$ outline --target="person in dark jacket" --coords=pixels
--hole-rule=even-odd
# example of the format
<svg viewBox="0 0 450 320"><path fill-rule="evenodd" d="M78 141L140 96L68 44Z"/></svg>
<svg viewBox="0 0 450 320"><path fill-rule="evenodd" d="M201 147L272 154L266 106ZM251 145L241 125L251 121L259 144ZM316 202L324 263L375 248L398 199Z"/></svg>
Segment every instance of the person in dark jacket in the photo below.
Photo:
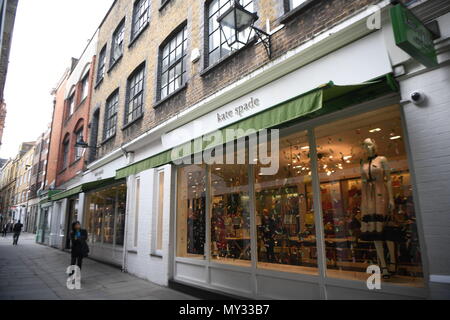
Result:
<svg viewBox="0 0 450 320"><path fill-rule="evenodd" d="M20 236L23 226L23 225L20 220L14 225L13 230L14 233L13 238L13 245L16 245L17 247L18 241L18 240Z"/></svg>
<svg viewBox="0 0 450 320"><path fill-rule="evenodd" d="M71 265L77 265L81 270L82 266L82 262L83 258L88 256L89 248L87 242L88 236L87 231L81 228L81 223L77 221L72 224L72 231L70 235L71 243Z"/></svg>

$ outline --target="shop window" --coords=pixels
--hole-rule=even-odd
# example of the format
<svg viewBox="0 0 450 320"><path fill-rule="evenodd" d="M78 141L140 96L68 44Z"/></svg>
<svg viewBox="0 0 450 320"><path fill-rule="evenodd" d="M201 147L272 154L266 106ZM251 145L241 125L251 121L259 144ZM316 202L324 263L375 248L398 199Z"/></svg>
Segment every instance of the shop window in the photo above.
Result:
<svg viewBox="0 0 450 320"><path fill-rule="evenodd" d="M177 257L185 257L203 259L205 252L206 210L206 167L202 165L192 165L178 168L177 197Z"/></svg>
<svg viewBox="0 0 450 320"><path fill-rule="evenodd" d="M102 49L99 54L98 64L97 75L97 83L99 83L103 78L105 73L106 65L106 44Z"/></svg>
<svg viewBox="0 0 450 320"><path fill-rule="evenodd" d="M143 114L144 98L144 86L145 68L145 64L143 64L132 74L128 80L127 87L127 97L128 99L125 112L125 124L131 123L139 118Z"/></svg>
<svg viewBox="0 0 450 320"><path fill-rule="evenodd" d="M132 35L132 39L135 39L145 27L148 23L150 18L150 0L139 0L135 2L133 12L133 22Z"/></svg>
<svg viewBox="0 0 450 320"><path fill-rule="evenodd" d="M124 38L125 24L125 20L123 20L114 32L113 34L111 51L110 64L111 68L122 56L124 47Z"/></svg>
<svg viewBox="0 0 450 320"><path fill-rule="evenodd" d="M126 184L121 184L87 194L86 206L87 212L85 223L86 228L89 234L89 239L92 244L105 244L123 246L125 209L126 203Z"/></svg>
<svg viewBox="0 0 450 320"><path fill-rule="evenodd" d="M249 172L249 165L215 165L211 166L211 235L211 259L217 262L246 265L250 266L251 262L250 219L250 210L249 205L250 201Z"/></svg>
<svg viewBox="0 0 450 320"><path fill-rule="evenodd" d="M186 70L187 62L186 58L187 54L187 27L185 24L184 27L166 42L160 53L161 64L160 81L160 89L159 98L163 99L165 98L183 86L186 81Z"/></svg>
<svg viewBox="0 0 450 320"><path fill-rule="evenodd" d="M218 17L231 7L231 5L234 0L213 0L208 3L206 14L206 27L205 29L207 33L208 53L207 65L209 66L213 65L223 58L229 55L232 51L240 49L241 47L230 48L227 44L223 33L221 30L217 21ZM239 3L245 7L249 12L254 12L254 0L240 0ZM242 39L248 39L249 37L250 28L249 28L241 32ZM232 30L223 30L226 32L230 32L230 36L232 34Z"/></svg>
<svg viewBox="0 0 450 320"><path fill-rule="evenodd" d="M106 102L105 115L104 134L104 138L105 140L110 138L116 134L117 122L117 116L119 100L119 92L117 89L108 99Z"/></svg>
<svg viewBox="0 0 450 320"><path fill-rule="evenodd" d="M255 173L255 207L257 235L258 268L272 269L281 271L317 274L317 255L315 223L313 205L313 195L311 173L310 153L307 132L302 131L280 139L279 160L279 169L276 175L260 175L262 165L257 165Z"/></svg>
<svg viewBox="0 0 450 320"><path fill-rule="evenodd" d="M412 185L405 146L404 135L399 108L393 106L329 124L316 129L318 161L327 265L327 276L365 281L367 277L366 270L369 265L378 265L381 269L383 277L393 283L405 283L418 286L422 285L423 276Z"/></svg>

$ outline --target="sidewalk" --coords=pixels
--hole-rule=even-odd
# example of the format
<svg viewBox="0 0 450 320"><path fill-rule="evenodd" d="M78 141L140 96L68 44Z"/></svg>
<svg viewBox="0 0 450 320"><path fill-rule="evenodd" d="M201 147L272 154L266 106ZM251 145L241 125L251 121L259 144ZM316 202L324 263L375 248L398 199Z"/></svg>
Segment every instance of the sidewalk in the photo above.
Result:
<svg viewBox="0 0 450 320"><path fill-rule="evenodd" d="M12 233L6 238L0 237L0 300L190 300L195 298L174 290L156 285L122 272L118 269L89 259L83 260L82 290L69 290L66 286L67 277L65 271L71 258L67 253L35 243L35 235L29 234L22 234L17 247L12 245Z"/></svg>

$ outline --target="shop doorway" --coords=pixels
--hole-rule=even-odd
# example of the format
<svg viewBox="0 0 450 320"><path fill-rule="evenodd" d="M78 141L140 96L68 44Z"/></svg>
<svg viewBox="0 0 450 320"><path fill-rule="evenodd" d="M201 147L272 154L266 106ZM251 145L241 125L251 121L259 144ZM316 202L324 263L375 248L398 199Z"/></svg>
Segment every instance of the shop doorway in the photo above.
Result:
<svg viewBox="0 0 450 320"><path fill-rule="evenodd" d="M78 198L73 198L68 200L67 218L66 229L66 238L65 249L70 250L70 234L73 222L78 221L78 205L79 201Z"/></svg>

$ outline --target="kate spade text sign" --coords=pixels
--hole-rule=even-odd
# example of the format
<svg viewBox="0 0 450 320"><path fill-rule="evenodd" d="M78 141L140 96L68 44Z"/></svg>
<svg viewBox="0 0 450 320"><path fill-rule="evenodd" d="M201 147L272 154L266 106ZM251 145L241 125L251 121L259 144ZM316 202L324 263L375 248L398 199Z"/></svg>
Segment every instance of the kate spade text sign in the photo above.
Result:
<svg viewBox="0 0 450 320"><path fill-rule="evenodd" d="M217 115L217 122L220 123L232 119L236 117L242 118L247 113L256 108L260 106L260 100L257 98L251 97L249 101L232 109L222 112L218 112Z"/></svg>

